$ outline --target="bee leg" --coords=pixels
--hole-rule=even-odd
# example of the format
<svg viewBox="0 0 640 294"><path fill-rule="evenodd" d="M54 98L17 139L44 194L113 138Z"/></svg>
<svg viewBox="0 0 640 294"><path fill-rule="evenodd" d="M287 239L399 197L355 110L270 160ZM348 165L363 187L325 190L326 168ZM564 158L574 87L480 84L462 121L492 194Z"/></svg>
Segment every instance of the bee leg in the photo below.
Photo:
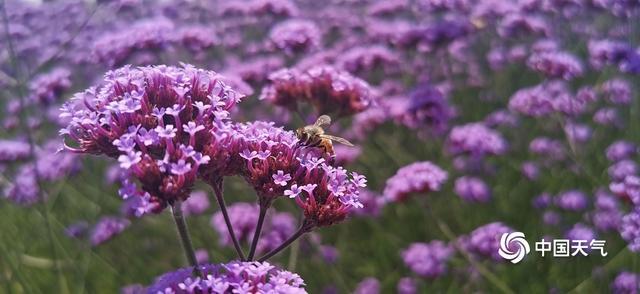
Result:
<svg viewBox="0 0 640 294"><path fill-rule="evenodd" d="M329 157L327 159L327 163L332 166L335 164L336 156L335 154L329 154Z"/></svg>

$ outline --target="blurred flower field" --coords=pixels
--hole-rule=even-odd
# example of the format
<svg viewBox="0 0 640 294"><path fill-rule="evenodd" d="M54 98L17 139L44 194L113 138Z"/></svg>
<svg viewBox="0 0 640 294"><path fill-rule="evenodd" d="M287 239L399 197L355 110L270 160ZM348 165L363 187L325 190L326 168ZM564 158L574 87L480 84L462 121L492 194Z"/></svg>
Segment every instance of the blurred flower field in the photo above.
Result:
<svg viewBox="0 0 640 294"><path fill-rule="evenodd" d="M638 88L640 69L640 2L633 0L396 0L384 1L200 0L38 1L0 0L0 293L639 293L640 285L640 167L637 162L640 139ZM559 240L592 244L586 251L564 257L542 256L537 242ZM520 232L527 236L510 243L500 240ZM503 252L522 254L522 261L504 257ZM593 243L604 242L602 252Z"/></svg>

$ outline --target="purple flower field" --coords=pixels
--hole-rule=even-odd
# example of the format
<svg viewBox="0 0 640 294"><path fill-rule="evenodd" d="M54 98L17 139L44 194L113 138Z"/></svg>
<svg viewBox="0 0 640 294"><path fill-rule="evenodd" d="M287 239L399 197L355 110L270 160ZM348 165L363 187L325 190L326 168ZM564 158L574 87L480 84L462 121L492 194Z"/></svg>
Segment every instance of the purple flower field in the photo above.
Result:
<svg viewBox="0 0 640 294"><path fill-rule="evenodd" d="M640 0L316 0L0 0L0 293L284 293L403 293L640 293L640 21Z"/></svg>

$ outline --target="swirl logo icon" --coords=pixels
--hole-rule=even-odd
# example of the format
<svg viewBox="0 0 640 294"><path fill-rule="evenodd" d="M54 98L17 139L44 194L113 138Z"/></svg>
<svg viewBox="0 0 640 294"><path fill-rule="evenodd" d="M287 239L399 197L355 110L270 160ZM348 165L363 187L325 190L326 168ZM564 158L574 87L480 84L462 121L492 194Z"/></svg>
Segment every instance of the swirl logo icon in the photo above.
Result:
<svg viewBox="0 0 640 294"><path fill-rule="evenodd" d="M499 255L514 264L520 262L530 251L530 247L528 243L525 238L525 234L521 232L513 232L511 233L504 233L501 237L500 242Z"/></svg>

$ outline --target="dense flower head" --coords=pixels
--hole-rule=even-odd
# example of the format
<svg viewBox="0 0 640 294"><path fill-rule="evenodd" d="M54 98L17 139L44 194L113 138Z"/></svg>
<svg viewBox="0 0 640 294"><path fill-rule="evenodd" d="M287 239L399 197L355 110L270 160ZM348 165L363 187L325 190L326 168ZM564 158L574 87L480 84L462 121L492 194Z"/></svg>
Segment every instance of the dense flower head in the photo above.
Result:
<svg viewBox="0 0 640 294"><path fill-rule="evenodd" d="M557 112L567 115L573 116L584 112L589 101L586 101L575 95L569 92L566 84L560 81L553 81L531 87L520 89L511 96L509 103L509 109L527 116L536 117L542 117Z"/></svg>
<svg viewBox="0 0 640 294"><path fill-rule="evenodd" d="M260 17L264 16L283 17L294 16L298 14L298 9L294 3L288 0L249 0L251 1L237 2L223 2L224 4L221 8L221 14L225 16L247 16Z"/></svg>
<svg viewBox="0 0 640 294"><path fill-rule="evenodd" d="M295 231L296 227L295 221L292 215L286 212L280 212L268 211L265 224L262 230L262 234L257 247L257 252L265 253L273 249L280 244ZM242 202L233 204L228 207L228 214L236 236L240 242L249 242L256 228L260 208L257 204L243 203ZM221 212L216 212L211 219L211 225L218 234L220 244L226 246L232 246L232 241L222 214Z"/></svg>
<svg viewBox="0 0 640 294"><path fill-rule="evenodd" d="M565 124L564 128L563 128L566 135L567 139L574 143L586 143L591 138L592 132L591 128L585 124L579 124L570 122Z"/></svg>
<svg viewBox="0 0 640 294"><path fill-rule="evenodd" d="M554 139L546 137L537 137L532 140L529 145L529 150L531 153L539 155L552 160L561 160L565 158L566 154L564 144L559 140Z"/></svg>
<svg viewBox="0 0 640 294"><path fill-rule="evenodd" d="M604 107L599 109L594 113L593 117L593 121L601 125L618 127L622 125L617 109L613 107Z"/></svg>
<svg viewBox="0 0 640 294"><path fill-rule="evenodd" d="M42 195L38 186L35 168L32 163L21 167L14 176L13 181L4 187L3 192L3 197L19 205L26 206L30 206L42 200Z"/></svg>
<svg viewBox="0 0 640 294"><path fill-rule="evenodd" d="M484 122L487 126L492 127L497 127L501 126L510 127L515 127L519 125L519 120L517 116L513 113L507 110L501 109L495 111L491 113L485 117Z"/></svg>
<svg viewBox="0 0 640 294"><path fill-rule="evenodd" d="M199 167L207 164L212 157L202 153L221 146L217 131L227 123L228 112L242 97L224 84L215 72L196 69L188 64L181 67L156 66L133 68L128 66L106 73L104 83L77 95L62 107L61 117L71 117L71 123L59 132L79 146L66 148L75 152L107 155L118 159L120 166L139 181L142 193L135 189L122 197L138 194L150 196L150 202L155 204L158 211L174 200L184 200L188 197Z"/></svg>
<svg viewBox="0 0 640 294"><path fill-rule="evenodd" d="M304 282L299 275L288 271L278 269L274 266L266 262L242 262L234 261L224 264L213 264L199 265L198 268L204 277L192 277L192 268L184 268L158 276L154 283L146 289L147 293L180 294L213 293L272 293L295 294L307 293L304 288Z"/></svg>
<svg viewBox="0 0 640 294"><path fill-rule="evenodd" d="M319 248L319 253L324 262L328 264L335 264L339 258L340 254L339 250L335 247L330 245L320 245Z"/></svg>
<svg viewBox="0 0 640 294"><path fill-rule="evenodd" d="M349 212L353 208L362 208L362 204L359 199L359 189L366 187L366 177L353 172L349 174L341 167L335 168L324 163L321 164L315 168L309 168L309 165L314 165L313 160L306 162L307 166L307 171L303 178L296 184L291 184L290 188L284 192L291 198L295 198L296 202L303 210L306 222L319 227L331 225L345 219Z"/></svg>
<svg viewBox="0 0 640 294"><path fill-rule="evenodd" d="M588 244L597 237L593 229L581 223L578 223L573 226L565 233L565 237L570 240L585 240L587 245Z"/></svg>
<svg viewBox="0 0 640 294"><path fill-rule="evenodd" d="M394 44L403 48L417 47L424 50L430 51L441 46L446 45L456 40L465 37L474 30L473 26L467 19L452 19L434 22L427 25L415 25L396 32L397 35Z"/></svg>
<svg viewBox="0 0 640 294"><path fill-rule="evenodd" d="M318 114L334 114L338 116L349 115L364 111L373 103L373 91L366 82L345 72L330 66L315 66L303 72L296 69L285 68L272 73L269 77L269 84L263 90L260 99L266 100L276 105L285 107L293 111L297 110L300 103L304 101L312 105Z"/></svg>
<svg viewBox="0 0 640 294"><path fill-rule="evenodd" d="M46 181L55 181L72 174L80 169L80 165L75 155L67 153L65 154L56 152L60 147L60 143L55 140L46 141L42 146L34 146L34 159L16 167L16 170L12 180L2 183L3 189L3 196L16 204L23 206L29 206L45 199L46 193L40 193L40 184ZM6 159L27 159L31 156L30 146L26 143L22 147L18 142L10 141L4 141L12 143L6 143L7 150L0 151L0 163L2 163L2 156L6 156ZM2 154L2 152L7 152L7 154Z"/></svg>
<svg viewBox="0 0 640 294"><path fill-rule="evenodd" d="M604 189L599 189L596 193L595 207L595 211L592 217L593 224L598 230L603 231L617 230L620 225L622 217L622 213L619 207L617 199L609 193Z"/></svg>
<svg viewBox="0 0 640 294"><path fill-rule="evenodd" d="M18 140L6 140L0 139L0 162L10 162L27 159L30 155L30 145L26 142Z"/></svg>
<svg viewBox="0 0 640 294"><path fill-rule="evenodd" d="M626 215L622 218L622 222L620 226L620 234L625 241L627 242L629 250L633 252L640 252L640 211L637 207L636 209L632 211Z"/></svg>
<svg viewBox="0 0 640 294"><path fill-rule="evenodd" d="M524 162L521 166L521 171L524 176L528 179L531 180L537 180L540 174L540 170L539 166L535 163L531 161L526 161L528 162Z"/></svg>
<svg viewBox="0 0 640 294"><path fill-rule="evenodd" d="M368 15L373 16L390 16L396 13L400 13L407 9L408 5L408 1L400 0L398 1L382 1L374 2L368 5L366 9Z"/></svg>
<svg viewBox="0 0 640 294"><path fill-rule="evenodd" d="M216 35L214 30L205 26L199 26L191 25L193 26L182 27L177 33L176 42L180 44L191 52L194 53L199 54L203 53L206 49L212 48L213 46L217 45L221 42Z"/></svg>
<svg viewBox="0 0 640 294"><path fill-rule="evenodd" d="M287 54L301 53L309 51L318 47L321 41L321 33L313 21L295 19L291 19L280 23L273 27L269 34L269 38L276 48L282 50Z"/></svg>
<svg viewBox="0 0 640 294"><path fill-rule="evenodd" d="M544 224L554 226L559 224L562 219L562 216L557 212L556 211L548 210L543 213L542 220Z"/></svg>
<svg viewBox="0 0 640 294"><path fill-rule="evenodd" d="M66 236L72 238L81 238L85 236L89 227L89 224L85 221L79 221L74 223L73 223L66 227L64 231Z"/></svg>
<svg viewBox="0 0 640 294"><path fill-rule="evenodd" d="M63 92L71 87L71 79L70 81L71 74L69 70L65 68L57 68L49 72L35 77L29 86L34 102L49 104L58 100Z"/></svg>
<svg viewBox="0 0 640 294"><path fill-rule="evenodd" d="M601 87L601 91L605 98L613 104L626 105L630 104L631 102L633 92L631 86L629 82L623 79L618 78L614 78L603 83Z"/></svg>
<svg viewBox="0 0 640 294"><path fill-rule="evenodd" d="M409 99L398 103L402 104L394 108L391 114L395 119L407 127L414 129L419 129L424 133L435 135L442 135L449 127L449 121L453 118L455 111L441 91L430 85L424 85L412 91L409 95Z"/></svg>
<svg viewBox="0 0 640 294"><path fill-rule="evenodd" d="M640 274L631 272L623 271L618 274L615 279L611 285L611 289L614 294L637 294L640 290Z"/></svg>
<svg viewBox="0 0 640 294"><path fill-rule="evenodd" d="M474 202L486 202L490 200L491 196L491 191L488 185L481 179L476 177L468 176L464 176L459 178L455 180L454 189L455 193L465 201Z"/></svg>
<svg viewBox="0 0 640 294"><path fill-rule="evenodd" d="M449 245L441 241L437 240L429 243L412 243L407 249L403 250L401 254L404 262L413 272L422 277L427 278L436 278L444 275L447 269L447 265L448 261L454 252L453 248Z"/></svg>
<svg viewBox="0 0 640 294"><path fill-rule="evenodd" d="M162 18L158 19L144 20L134 24L133 27L125 30L118 30L111 33L106 33L96 40L91 48L96 61L111 66L119 66L124 62L136 51L161 49L171 41L169 32L173 31L174 23L167 19Z"/></svg>
<svg viewBox="0 0 640 294"><path fill-rule="evenodd" d="M380 292L381 285L379 280L373 277L368 277L363 280L357 285L355 291L354 289L353 294L379 294Z"/></svg>
<svg viewBox="0 0 640 294"><path fill-rule="evenodd" d="M351 209L363 207L358 199L359 189L366 186L366 178L354 172L349 173L343 167L330 165L325 155L316 148L304 148L293 133L267 123L259 122L233 124L232 129L234 130L233 139L225 151L231 154L227 170L224 174L240 175L252 186L257 193L262 204L268 203L277 197L284 196L295 199L296 203L303 209L306 220L318 226L325 226L343 220ZM216 163L218 156L211 155L212 161Z"/></svg>
<svg viewBox="0 0 640 294"><path fill-rule="evenodd" d="M636 205L640 205L640 178L636 175L627 175L620 181L614 181L609 185L609 189L615 194L619 196L629 200Z"/></svg>
<svg viewBox="0 0 640 294"><path fill-rule="evenodd" d="M512 229L500 222L494 222L478 227L467 236L464 236L461 240L462 246L467 249L470 253L476 254L485 257L489 257L495 260L504 260L498 253L500 246L500 239L503 233L508 233L513 231Z"/></svg>
<svg viewBox="0 0 640 294"><path fill-rule="evenodd" d="M388 71L393 70L400 62L398 55L393 51L386 47L381 45L373 45L371 46L364 46L352 48L345 52L336 59L336 64L341 68L355 74L368 72L380 67Z"/></svg>
<svg viewBox="0 0 640 294"><path fill-rule="evenodd" d="M548 193L544 192L537 196L532 200L532 204L534 208L541 209L547 208L552 202L552 195Z"/></svg>
<svg viewBox="0 0 640 294"><path fill-rule="evenodd" d="M245 81L249 83L261 83L267 80L270 73L279 69L283 67L284 63L282 59L278 57L272 56L267 57L263 57L245 60L241 63L233 64L230 70L235 73L239 76Z"/></svg>
<svg viewBox="0 0 640 294"><path fill-rule="evenodd" d="M424 192L439 191L448 178L448 173L436 165L427 161L416 162L403 167L398 170L395 175L387 179L383 194L383 197L388 201L403 201L412 193L419 193Z"/></svg>
<svg viewBox="0 0 640 294"><path fill-rule="evenodd" d="M405 277L400 279L396 287L397 293L400 294L413 294L418 293L418 288L417 284L415 280L409 277Z"/></svg>
<svg viewBox="0 0 640 294"><path fill-rule="evenodd" d="M623 181L628 176L632 176L638 173L638 164L634 161L630 159L624 159L613 164L609 167L607 171L611 179L616 182Z"/></svg>
<svg viewBox="0 0 640 294"><path fill-rule="evenodd" d="M566 80L570 80L576 77L583 75L584 71L582 64L578 58L570 53L562 52L543 52L541 53L535 53L528 58L527 65L533 70L539 72L550 78L561 78Z"/></svg>
<svg viewBox="0 0 640 294"><path fill-rule="evenodd" d="M633 48L627 43L619 41L603 39L605 40L590 40L588 43L589 59L590 63L594 68L599 69L607 65L617 65L626 62L633 53Z"/></svg>
<svg viewBox="0 0 640 294"><path fill-rule="evenodd" d="M98 222L91 231L90 236L90 241L93 246L99 245L113 238L121 233L130 225L130 221L126 219L117 217L102 217Z"/></svg>
<svg viewBox="0 0 640 294"><path fill-rule="evenodd" d="M586 195L582 192L577 190L572 190L563 192L556 196L556 204L559 208L570 211L580 211L585 209L588 205L588 199Z"/></svg>
<svg viewBox="0 0 640 294"><path fill-rule="evenodd" d="M607 159L614 162L626 159L636 154L637 152L637 146L630 142L623 140L618 140L613 143L607 147L606 152L605 150Z"/></svg>
<svg viewBox="0 0 640 294"><path fill-rule="evenodd" d="M190 195L188 199L183 203L182 208L184 215L198 215L203 213L209 208L210 204L207 192L199 190L197 191L193 191Z"/></svg>
<svg viewBox="0 0 640 294"><path fill-rule="evenodd" d="M508 14L500 20L497 29L500 36L507 38L514 38L522 36L533 35L548 36L552 30L549 26L547 21L542 16L520 13L511 13L513 14Z"/></svg>
<svg viewBox="0 0 640 294"><path fill-rule="evenodd" d="M500 133L487 127L482 123L471 123L454 127L449 134L446 145L448 151L452 154L468 154L473 156L496 155L500 155L506 152L507 148L507 143Z"/></svg>

